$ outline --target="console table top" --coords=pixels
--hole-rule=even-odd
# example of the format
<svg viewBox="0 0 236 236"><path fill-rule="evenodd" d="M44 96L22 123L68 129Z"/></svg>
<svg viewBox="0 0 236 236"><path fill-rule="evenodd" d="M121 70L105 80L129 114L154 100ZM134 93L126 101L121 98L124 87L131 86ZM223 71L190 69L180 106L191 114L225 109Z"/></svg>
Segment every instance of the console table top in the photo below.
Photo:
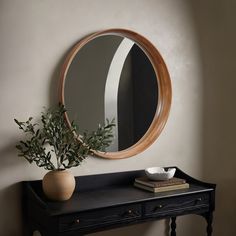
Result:
<svg viewBox="0 0 236 236"><path fill-rule="evenodd" d="M97 209L110 207L153 200L171 198L186 195L214 191L216 185L202 182L195 179L184 173L178 168L175 176L181 178L185 178L190 185L189 189L183 189L164 192L156 193L149 192L135 187L133 185L135 178L144 175L144 171L142 170L123 172L94 175L76 177L76 189L70 200L63 202L54 202L47 200L42 191L41 181L28 181L24 183L29 192L32 194L33 200L38 202L44 210L45 209L52 216L75 213Z"/></svg>

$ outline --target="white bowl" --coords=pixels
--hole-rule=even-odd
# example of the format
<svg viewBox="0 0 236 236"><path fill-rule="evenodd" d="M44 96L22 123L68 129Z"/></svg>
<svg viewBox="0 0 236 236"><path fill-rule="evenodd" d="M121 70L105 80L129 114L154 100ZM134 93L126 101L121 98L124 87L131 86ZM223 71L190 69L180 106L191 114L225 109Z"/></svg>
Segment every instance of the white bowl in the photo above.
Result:
<svg viewBox="0 0 236 236"><path fill-rule="evenodd" d="M160 167L149 167L151 168L147 168L146 167L145 172L147 176L150 180L167 180L173 177L175 173L176 169L174 168L170 168L166 171L164 168Z"/></svg>

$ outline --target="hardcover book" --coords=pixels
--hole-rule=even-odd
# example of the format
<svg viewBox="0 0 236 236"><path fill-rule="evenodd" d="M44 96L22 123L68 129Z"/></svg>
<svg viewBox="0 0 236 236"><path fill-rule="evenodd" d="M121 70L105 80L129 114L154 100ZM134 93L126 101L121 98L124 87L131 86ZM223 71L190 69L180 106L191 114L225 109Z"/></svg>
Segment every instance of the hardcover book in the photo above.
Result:
<svg viewBox="0 0 236 236"><path fill-rule="evenodd" d="M137 183L147 186L156 188L159 187L169 186L182 184L186 183L186 180L184 179L182 179L174 177L168 180L158 181L154 181L149 179L145 176L141 177L135 179L135 183Z"/></svg>
<svg viewBox="0 0 236 236"><path fill-rule="evenodd" d="M143 189L149 191L157 193L158 192L172 191L173 190L185 189L189 188L189 184L188 183L178 184L168 186L158 187L151 187L135 182L134 185L135 187Z"/></svg>

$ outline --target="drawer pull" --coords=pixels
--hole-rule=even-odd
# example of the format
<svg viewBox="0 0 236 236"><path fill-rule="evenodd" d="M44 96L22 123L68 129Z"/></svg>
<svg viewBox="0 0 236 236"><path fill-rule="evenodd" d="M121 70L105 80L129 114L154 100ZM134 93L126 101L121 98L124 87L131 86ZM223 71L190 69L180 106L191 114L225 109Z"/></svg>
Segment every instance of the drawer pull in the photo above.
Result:
<svg viewBox="0 0 236 236"><path fill-rule="evenodd" d="M140 215L138 211L132 210L131 209L127 210L123 215L122 213L122 217L136 217Z"/></svg>
<svg viewBox="0 0 236 236"><path fill-rule="evenodd" d="M159 205L156 206L156 208L155 206L153 210L154 212L159 210L159 209L163 208L163 205L161 204Z"/></svg>
<svg viewBox="0 0 236 236"><path fill-rule="evenodd" d="M155 210L156 209L160 209L164 206L160 204L161 205L156 206Z"/></svg>
<svg viewBox="0 0 236 236"><path fill-rule="evenodd" d="M202 201L202 198L200 197L195 200L198 202Z"/></svg>
<svg viewBox="0 0 236 236"><path fill-rule="evenodd" d="M77 218L76 223L80 223L80 220L78 219Z"/></svg>

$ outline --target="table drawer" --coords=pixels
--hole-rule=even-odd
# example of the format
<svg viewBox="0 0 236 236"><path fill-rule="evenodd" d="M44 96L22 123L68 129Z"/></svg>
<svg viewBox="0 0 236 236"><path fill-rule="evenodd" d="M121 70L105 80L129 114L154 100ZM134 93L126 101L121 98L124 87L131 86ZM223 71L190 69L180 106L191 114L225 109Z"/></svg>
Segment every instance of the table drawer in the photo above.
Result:
<svg viewBox="0 0 236 236"><path fill-rule="evenodd" d="M114 208L97 210L67 215L60 217L59 222L59 232L66 231L79 229L83 229L89 227L97 226L101 226L118 223L124 221L126 222L133 221L140 218L142 213L140 204L133 204L129 206L112 207Z"/></svg>
<svg viewBox="0 0 236 236"><path fill-rule="evenodd" d="M151 216L155 217L156 216L161 216L166 214L175 213L180 213L189 210L204 207L208 207L209 205L209 194L205 193L201 194L197 194L188 196L181 196L177 197L174 199L167 199L169 198L164 199L156 200L148 202L145 204L144 211L145 216Z"/></svg>

